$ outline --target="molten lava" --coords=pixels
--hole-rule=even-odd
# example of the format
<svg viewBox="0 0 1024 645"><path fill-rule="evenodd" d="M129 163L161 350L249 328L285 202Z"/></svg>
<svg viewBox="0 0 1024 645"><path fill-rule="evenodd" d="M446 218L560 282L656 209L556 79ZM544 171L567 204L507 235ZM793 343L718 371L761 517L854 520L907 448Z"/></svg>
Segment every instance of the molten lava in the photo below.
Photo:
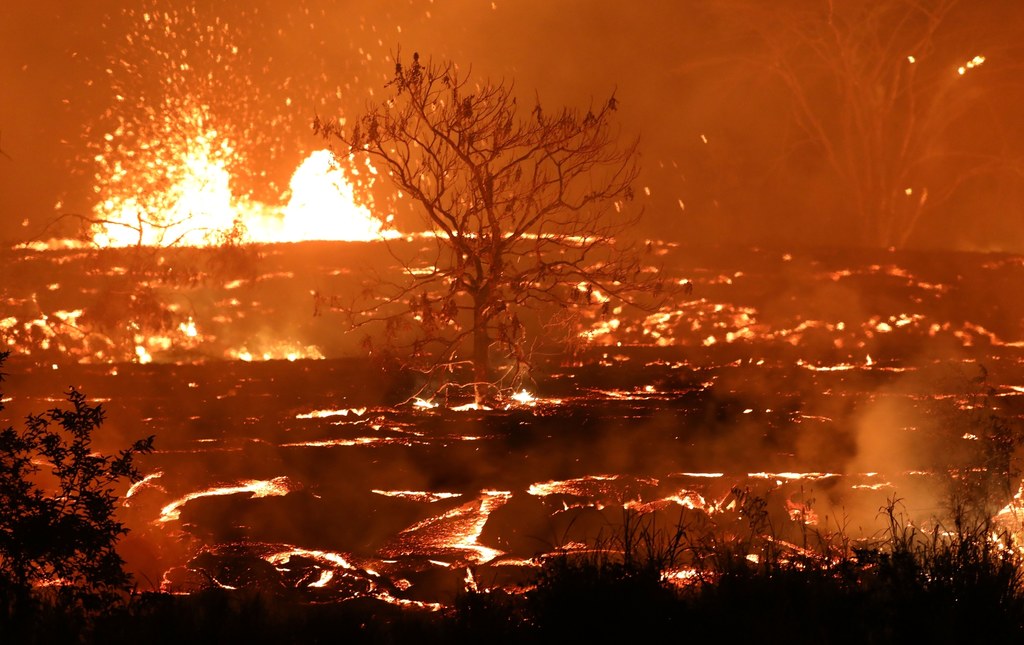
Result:
<svg viewBox="0 0 1024 645"><path fill-rule="evenodd" d="M251 493L254 498L273 496L284 496L296 488L287 477L278 477L270 480L249 480L240 482L234 485L214 487L190 493L177 500L163 507L158 521L164 523L176 520L180 517L180 509L190 501L201 497L231 495L242 493Z"/></svg>
<svg viewBox="0 0 1024 645"><path fill-rule="evenodd" d="M112 166L113 175L96 188L103 198L94 208L93 242L97 247L162 246L216 246L234 242L281 243L317 240L348 241L370 241L395 234L384 229L384 223L358 202L353 184L349 181L330 150L316 150L301 163L291 178L288 202L282 207L260 203L234 192L228 162L234 158L234 148L214 130L200 130L177 150L162 146L143 152L153 158L144 166L152 175L139 177L129 176L117 161ZM368 164L369 174L377 172Z"/></svg>
<svg viewBox="0 0 1024 645"><path fill-rule="evenodd" d="M333 154L328 150L318 150L311 154L296 170L290 182L291 196L280 221L281 231L276 233L270 225L256 233L250 232L255 242L295 242L313 240L369 241L381 238L385 234L381 220L373 216L367 207L358 203L352 185L344 175ZM367 163L368 172L375 174L376 170Z"/></svg>

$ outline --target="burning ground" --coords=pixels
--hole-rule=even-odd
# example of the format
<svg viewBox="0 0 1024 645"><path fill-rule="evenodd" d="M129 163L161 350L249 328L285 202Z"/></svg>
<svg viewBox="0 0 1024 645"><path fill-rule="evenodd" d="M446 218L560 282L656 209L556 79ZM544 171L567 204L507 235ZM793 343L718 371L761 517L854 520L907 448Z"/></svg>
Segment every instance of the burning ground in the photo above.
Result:
<svg viewBox="0 0 1024 645"><path fill-rule="evenodd" d="M339 322L317 304L352 289L354 267L388 268L378 242L332 242L202 249L8 250L2 256L5 274L21 276L6 292L0 319L4 342L13 351L6 390L11 418L49 406L55 394L73 383L109 409L100 445L118 446L131 437L156 434L157 451L143 460L146 478L127 491L122 512L132 530L121 550L144 587L179 593L214 585L234 588L265 584L298 590L315 600L367 597L435 609L471 583L517 589L550 553L594 548L622 523L624 510L691 517L735 531L745 493L762 496L778 537L796 545L804 525L869 538L881 529L878 511L891 498L903 498L910 519L924 524L946 512L950 497L974 484L996 424L1018 424L1024 391L1020 315L1003 295L1019 278L1024 265L1017 256L701 249L651 242L648 258L689 288L660 312L613 311L578 321L576 352L540 362L527 391L488 411L412 397L419 384L358 356L360 339L338 333ZM993 514L1016 493L1018 481L993 483ZM119 295L130 305L144 293L149 308L113 307ZM414 254L419 240L397 241ZM235 250L244 261L223 262Z"/></svg>

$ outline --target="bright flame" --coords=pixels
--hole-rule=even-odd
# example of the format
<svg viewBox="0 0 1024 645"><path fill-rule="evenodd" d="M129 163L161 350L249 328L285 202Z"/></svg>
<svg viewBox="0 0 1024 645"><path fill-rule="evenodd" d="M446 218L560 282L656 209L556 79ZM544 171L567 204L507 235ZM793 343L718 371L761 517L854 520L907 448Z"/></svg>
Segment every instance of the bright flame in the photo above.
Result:
<svg viewBox="0 0 1024 645"><path fill-rule="evenodd" d="M198 334L198 332L194 321L190 316L187 321L179 324L179 330L186 336L190 338L195 338Z"/></svg>
<svg viewBox="0 0 1024 645"><path fill-rule="evenodd" d="M93 242L99 247L158 246L216 246L230 241L265 243L299 242L312 240L365 241L397 236L396 232L383 230L384 223L356 201L355 190L330 150L315 150L299 166L290 180L290 199L284 207L259 203L245 196L237 198L232 189L231 164L239 161L231 142L222 138L216 130L204 127L200 111L183 120L182 127L194 133L181 145L149 145L140 153L149 157L139 178L119 161L97 156L107 175L96 189L102 199L94 208ZM368 173L375 174L375 169L367 163Z"/></svg>
<svg viewBox="0 0 1024 645"><path fill-rule="evenodd" d="M313 559L344 569L350 570L355 568L344 556L338 553L316 550L302 549L295 546L290 549L269 555L265 558L267 562L273 565L287 564L292 557L305 557ZM323 586L314 584L310 586ZM321 578L322 582L327 582Z"/></svg>
<svg viewBox="0 0 1024 645"><path fill-rule="evenodd" d="M157 246L177 244L202 247L214 241L219 232L233 230L239 208L232 196L228 163L235 155L233 144L221 138L216 130L204 125L204 115L200 109L196 109L180 121L180 127L193 133L178 151L158 140L140 152L149 158L142 165L144 176L136 176L137 168L127 168L121 160L99 155L96 159L107 172L103 186L96 189L104 197L92 210L99 223L94 228L93 242L102 247L121 247L138 245Z"/></svg>
<svg viewBox="0 0 1024 645"><path fill-rule="evenodd" d="M145 347L140 345L136 347L136 353L137 361L141 364L147 364L152 362L152 357Z"/></svg>
<svg viewBox="0 0 1024 645"><path fill-rule="evenodd" d="M512 395L510 398L520 404L524 405L528 405L536 402L535 397L526 390L523 389L518 392Z"/></svg>
<svg viewBox="0 0 1024 645"><path fill-rule="evenodd" d="M291 197L284 209L281 233L270 239L256 239L263 242L280 241L294 242L312 240L326 240L367 241L378 239L384 234L381 221L372 215L367 207L356 203L353 186L344 175L331 150L319 150L312 153L296 170L290 182Z"/></svg>

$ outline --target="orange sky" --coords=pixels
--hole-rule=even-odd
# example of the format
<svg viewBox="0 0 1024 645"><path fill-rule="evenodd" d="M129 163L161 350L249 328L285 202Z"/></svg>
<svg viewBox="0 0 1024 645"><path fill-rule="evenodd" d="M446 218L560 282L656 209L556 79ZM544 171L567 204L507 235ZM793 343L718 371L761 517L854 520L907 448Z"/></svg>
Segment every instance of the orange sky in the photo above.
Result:
<svg viewBox="0 0 1024 645"><path fill-rule="evenodd" d="M255 195L280 195L298 163L320 143L305 128L315 113L355 113L368 101L381 96L397 47L471 66L475 75L512 79L527 101L538 95L545 105L586 106L616 91L624 134L641 136L643 173L637 188L647 215L645 234L696 242L796 245L856 241L856 215L846 212L852 197L795 117L793 98L770 72L767 42L779 43L780 30L743 11L742 0L713 3L670 0L655 2L521 0L381 3L371 1L279 3L264 0L229 9L175 2L132 3L104 0L88 3L15 0L7 4L0 28L0 147L9 157L0 157L0 241L16 241L47 234L57 214L87 214L95 201L92 155L117 118L138 119L138 114L111 111L117 91L157 94L167 88L137 72L131 79L115 64L119 57L145 62L162 51L207 68L218 77L200 87L185 77L172 90L212 105L224 128L239 133L248 164L239 182ZM928 220L910 239L910 244L988 250L1024 250L1020 160L1024 133L1020 68L1024 61L1019 35L1024 7L1009 0L960 4L937 32L931 52L918 52L918 66L955 75L955 67L979 53L988 57L958 96L970 104L940 131L944 148L997 159L998 173L968 178L946 202L929 204ZM126 35L139 33L139 12L173 12L188 29L217 28L241 49L242 59L227 71L198 51L180 52L177 41L128 43ZM810 98L842 115L842 99L830 98L828 81L808 67L805 87ZM954 172L931 172L929 194L935 203L942 184L960 180ZM776 6L804 8L825 4L794 1ZM890 56L885 64L906 65L904 57Z"/></svg>

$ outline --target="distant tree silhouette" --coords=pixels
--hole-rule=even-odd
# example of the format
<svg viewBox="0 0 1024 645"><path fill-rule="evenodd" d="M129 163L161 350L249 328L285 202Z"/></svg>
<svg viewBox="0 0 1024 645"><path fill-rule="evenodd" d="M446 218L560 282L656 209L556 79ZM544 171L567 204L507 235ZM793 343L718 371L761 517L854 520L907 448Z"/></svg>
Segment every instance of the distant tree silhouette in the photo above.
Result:
<svg viewBox="0 0 1024 645"><path fill-rule="evenodd" d="M1020 52L1007 49L1020 44L1014 31L1006 43L969 29L959 31L957 10L966 6L956 0L882 0L875 2L824 0L769 3L733 0L718 7L758 40L762 49L748 60L756 74L773 74L788 91L794 115L806 139L794 143L790 151L820 159L829 170L858 225L863 244L903 247L932 210L945 204L970 181L993 175L1021 179L1024 156L1005 147L1005 133L991 117L998 111L990 109L1010 84L1020 83Z"/></svg>
<svg viewBox="0 0 1024 645"><path fill-rule="evenodd" d="M539 339L526 322L530 311L535 318L546 304L556 311L543 324L568 320L572 311L583 308L608 314L620 303L636 303L643 294L652 295L660 289L658 275L643 271L640 252L620 239L636 221L640 213L627 211L637 173L637 140L621 139L612 119L619 104L614 96L584 112L566 109L548 111L538 102L525 114L520 112L511 82L476 81L451 63L423 63L417 53L409 66L398 55L394 76L388 85L394 94L346 126L316 119L314 129L342 147L341 154L369 155L396 187L415 202L432 237L433 249L424 256L405 261L407 281L376 280L366 288L372 302L345 308L356 327L377 321L383 325L389 348L400 346L412 365L455 384L465 367L479 404L494 387L517 387L530 363L531 349Z"/></svg>
<svg viewBox="0 0 1024 645"><path fill-rule="evenodd" d="M131 580L123 568L123 561L114 548L127 529L115 516L117 499L114 488L124 479L135 481L141 477L134 463L135 457L152 449L153 437L141 440L114 456L97 455L92 446L92 435L105 418L101 407L89 405L82 393L72 387L67 393L69 408L56 408L28 417L23 428L8 427L0 431L0 589L6 593L8 606L30 596L33 589L46 585L66 597L90 606L100 603L129 588ZM9 354L0 353L0 367Z"/></svg>

